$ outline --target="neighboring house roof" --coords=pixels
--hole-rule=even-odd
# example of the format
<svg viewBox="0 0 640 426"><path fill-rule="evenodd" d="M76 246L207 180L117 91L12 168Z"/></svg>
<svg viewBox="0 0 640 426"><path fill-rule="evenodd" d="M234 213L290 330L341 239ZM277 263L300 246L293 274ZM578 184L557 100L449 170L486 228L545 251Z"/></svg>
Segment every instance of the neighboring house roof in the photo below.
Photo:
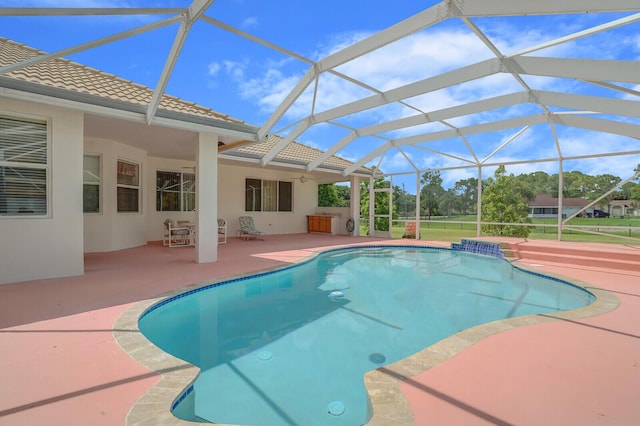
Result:
<svg viewBox="0 0 640 426"><path fill-rule="evenodd" d="M537 195L535 199L529 202L529 207L558 207L558 198L555 198L548 195ZM584 207L589 204L589 200L581 198L563 198L563 207Z"/></svg>
<svg viewBox="0 0 640 426"><path fill-rule="evenodd" d="M154 91L150 88L99 70L62 58L53 58L46 61L36 63L0 74L0 87L4 86L24 91L34 91L42 94L94 104L99 100L107 100L115 102L116 107L127 109L135 105L137 111L142 113L151 101ZM180 118L197 117L204 119L215 120L213 125L228 128L237 128L254 133L258 129L239 120L205 107L164 93L159 104L159 109L175 114ZM38 57L47 53L0 36L0 67L11 65ZM305 165L320 155L322 151L293 141L274 158L280 164ZM273 135L264 142L232 147L223 153L225 157L250 158L261 158L283 138ZM320 169L331 170L343 170L351 166L352 162L336 156L331 156L320 165ZM359 174L371 175L372 171L364 166L355 171ZM70 97L69 93L85 95L85 97ZM27 83L21 85L15 82Z"/></svg>
<svg viewBox="0 0 640 426"><path fill-rule="evenodd" d="M614 206L622 206L627 207L631 206L634 202L634 200L612 200L608 202L609 205Z"/></svg>

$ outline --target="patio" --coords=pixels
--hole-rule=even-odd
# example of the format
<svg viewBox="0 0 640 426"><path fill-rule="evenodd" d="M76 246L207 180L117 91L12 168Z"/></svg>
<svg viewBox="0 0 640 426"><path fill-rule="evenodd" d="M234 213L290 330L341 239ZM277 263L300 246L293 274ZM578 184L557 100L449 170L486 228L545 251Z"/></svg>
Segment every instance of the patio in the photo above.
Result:
<svg viewBox="0 0 640 426"><path fill-rule="evenodd" d="M0 285L0 344L3 354L0 360L0 371L4 384L0 393L0 424L23 425L39 424L58 425L78 424L105 425L123 425L132 406L160 379L160 375L143 367L122 350L114 338L114 333L128 333L132 330L114 330L114 322L137 303L188 285L211 282L234 276L273 268L302 259L324 248L352 244L369 244L380 241L406 244L410 241L310 234L268 235L264 241L243 241L234 237L218 249L219 258L217 263L194 264L192 247L170 248L157 244L114 252L85 255L85 276ZM558 263L533 263L522 257L516 264L581 281L583 285L600 287L614 293L620 305L609 312L593 317L519 322L537 324L524 327L506 327L486 333L487 337L475 342L458 336L458 347L468 347L463 351L446 351L456 345L433 345L432 365L422 365L422 373L402 374L392 368L382 369L381 376L404 381L401 388L411 405L415 424L617 424L634 424L640 416L636 396L640 390L640 266L634 271L589 267ZM639 247L627 246L627 251L639 251ZM421 242L430 245L449 245L444 243ZM159 412L168 407L152 407ZM149 419L145 424L161 424Z"/></svg>

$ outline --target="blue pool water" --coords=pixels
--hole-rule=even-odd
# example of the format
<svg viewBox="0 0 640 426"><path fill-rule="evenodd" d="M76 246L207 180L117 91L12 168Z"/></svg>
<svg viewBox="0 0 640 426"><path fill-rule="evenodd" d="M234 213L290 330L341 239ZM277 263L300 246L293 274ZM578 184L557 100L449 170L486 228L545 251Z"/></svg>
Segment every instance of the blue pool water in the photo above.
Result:
<svg viewBox="0 0 640 426"><path fill-rule="evenodd" d="M140 317L139 328L147 338L165 351L199 367L201 372L184 401L173 412L180 417L222 423L256 425L362 425L373 415L363 380L364 373L406 357L464 329L495 320L524 315L577 309L595 301L592 294L569 283L517 269L503 259L446 249L405 247L368 247L329 251L308 262L287 269L214 285L178 296L151 307Z"/></svg>

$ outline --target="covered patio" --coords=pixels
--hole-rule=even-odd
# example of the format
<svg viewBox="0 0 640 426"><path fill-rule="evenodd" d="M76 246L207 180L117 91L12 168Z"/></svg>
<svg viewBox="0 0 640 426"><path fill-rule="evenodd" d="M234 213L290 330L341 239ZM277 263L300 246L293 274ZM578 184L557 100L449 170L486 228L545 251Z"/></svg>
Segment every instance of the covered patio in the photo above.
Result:
<svg viewBox="0 0 640 426"><path fill-rule="evenodd" d="M325 249L350 244L405 244L442 245L446 243L310 234L268 235L264 241L243 241L234 237L220 247L218 263L193 263L193 248L172 249L156 244L113 252L85 255L85 275L76 277L31 281L0 286L0 345L3 349L0 372L5 384L0 392L0 424L23 425L41 424L56 425L80 424L105 425L138 424L181 424L169 414L169 405L136 406L153 416L142 418L127 417L135 403L148 392L172 401L183 387L166 385L154 388L169 371L146 369L121 349L114 336L139 333L135 328L118 328L118 318L139 303L179 289L291 264ZM597 316L568 315L561 319L537 316L519 319L517 323L491 324L474 328L472 333L458 334L429 348L427 361L403 371L389 365L376 371L382 381L400 382L400 389L410 407L411 421L388 409L398 402L389 400L389 395L372 394L375 414L371 424L412 424L533 424L633 424L640 416L636 396L640 388L640 325L636 319L640 303L640 270L622 270L533 261L521 257L516 265L566 277L588 287L603 287L606 307ZM610 246L631 254L640 251L637 246ZM381 411L390 416L381 419Z"/></svg>

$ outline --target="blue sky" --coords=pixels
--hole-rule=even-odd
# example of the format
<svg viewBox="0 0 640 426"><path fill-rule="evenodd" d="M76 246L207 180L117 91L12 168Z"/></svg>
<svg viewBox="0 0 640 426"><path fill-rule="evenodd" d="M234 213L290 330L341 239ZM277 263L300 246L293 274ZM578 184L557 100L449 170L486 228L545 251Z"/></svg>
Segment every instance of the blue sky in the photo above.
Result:
<svg viewBox="0 0 640 426"><path fill-rule="evenodd" d="M308 64L200 21L192 28L166 89L166 93L201 104L256 126L262 125L307 70ZM436 1L327 1L314 3L273 0L218 0L207 10L206 15L314 61L388 27L440 2ZM341 66L340 71L380 90L388 90L494 56L460 20L447 21ZM0 35L48 52L53 52L162 19L157 16L81 17L0 17ZM73 55L70 59L153 88L157 83L178 25L173 25ZM630 13L557 16L471 19L504 54L632 14ZM640 60L640 24L636 23L542 51L534 55L582 58ZM470 101L523 90L511 76L500 74L414 98L410 101L427 112ZM593 154L598 149L618 151L640 149L637 140L610 135L605 136L563 126L559 131L565 155ZM548 125L524 133L494 158L505 162L525 158L544 158L557 155ZM42 0L4 0L5 7L185 7L190 1L81 0L73 1ZM321 111L372 94L343 80L324 74L319 81L316 111ZM565 170L579 169L590 174L612 173L626 179L640 160L640 155L566 162ZM574 93L595 94L607 92L607 96L639 100L634 96L576 81L527 76L527 83L540 90L568 90ZM416 113L408 108L394 105L363 112L340 120L343 125L359 127L384 119L399 118ZM347 133L346 129L319 124L301 135L297 141L325 150ZM467 142L482 159L515 134L518 128L469 137ZM540 111L528 104L450 120L451 125L462 126L498 117L509 118L520 112L536 113ZM420 148L406 148L405 153L418 167L451 167L463 164L453 158L432 155ZM289 125L309 114L314 94L309 89L275 127L284 137ZM379 138L360 138L337 153L351 161L383 143ZM379 165L386 172L409 170L403 154L391 150L379 164L377 158L368 165ZM422 146L437 151L445 151L469 158L469 149L457 138ZM507 170L517 173L541 170L556 174L556 163L535 163L508 166ZM421 128L412 128L384 135L391 138L444 129L444 125L435 123ZM475 170L443 171L446 183L475 175ZM411 186L416 177L410 176L406 182Z"/></svg>

